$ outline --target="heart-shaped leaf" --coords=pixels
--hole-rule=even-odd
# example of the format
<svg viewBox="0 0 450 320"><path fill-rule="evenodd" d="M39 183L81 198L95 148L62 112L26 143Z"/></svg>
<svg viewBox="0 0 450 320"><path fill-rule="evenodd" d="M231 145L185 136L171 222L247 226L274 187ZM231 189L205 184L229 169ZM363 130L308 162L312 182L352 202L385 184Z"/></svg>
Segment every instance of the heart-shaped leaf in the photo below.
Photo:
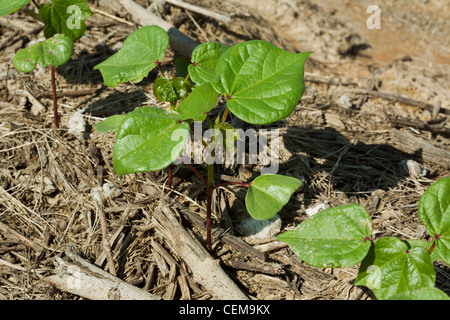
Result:
<svg viewBox="0 0 450 320"><path fill-rule="evenodd" d="M125 117L127 116L125 115L114 115L106 119L95 124L93 125L94 129L98 132L106 132L110 131L115 132L119 129L120 125Z"/></svg>
<svg viewBox="0 0 450 320"><path fill-rule="evenodd" d="M114 169L119 176L130 173L161 170L166 167L178 158L184 148L186 138L189 134L189 125L185 122L181 121L178 114L174 113L169 113L162 109L151 107L142 107L133 111L126 116L121 123L118 131L116 137L113 150L113 163Z"/></svg>
<svg viewBox="0 0 450 320"><path fill-rule="evenodd" d="M370 237L372 230L371 218L363 206L356 204L349 204L323 210L302 222L298 227L277 236L277 239L288 244L294 252L303 260L310 265L321 268L326 267L350 267L363 260L370 248L371 242L367 239Z"/></svg>
<svg viewBox="0 0 450 320"><path fill-rule="evenodd" d="M69 37L74 41L78 40L84 34L86 29L85 20L93 14L85 0L51 0L50 3L43 4L39 9L39 15L44 22L44 36L47 38L52 37L54 34L61 33Z"/></svg>
<svg viewBox="0 0 450 320"><path fill-rule="evenodd" d="M30 0L0 0L0 17L1 17L16 11L22 8L22 7L30 2Z"/></svg>
<svg viewBox="0 0 450 320"><path fill-rule="evenodd" d="M115 54L103 62L95 66L94 69L99 69L103 76L106 86L115 87L120 83L129 81L137 83L141 81L152 69L156 67L158 61L162 60L169 44L169 38L166 32L159 26L154 25L143 27L135 31L128 36L124 42L123 47Z"/></svg>
<svg viewBox="0 0 450 320"><path fill-rule="evenodd" d="M271 218L277 214L288 202L291 196L302 184L300 180L295 178L276 174L266 174L257 177L251 184L247 192L245 199L246 208L252 217L258 220L266 220Z"/></svg>
<svg viewBox="0 0 450 320"><path fill-rule="evenodd" d="M377 298L383 300L398 294L425 287L433 287L435 280L435 270L427 250L423 245L415 246L394 237L385 237L380 239L375 242L373 248L362 262L359 271L355 284L365 286L372 290Z"/></svg>
<svg viewBox="0 0 450 320"><path fill-rule="evenodd" d="M290 115L298 103L305 89L303 80L304 64L311 52L294 54L281 49L265 41L259 40L252 40L235 45L229 49L220 57L216 68L217 72L213 82L215 89L224 96L228 98L227 105L231 112L242 120L252 124L267 124L284 118Z"/></svg>
<svg viewBox="0 0 450 320"><path fill-rule="evenodd" d="M56 34L51 38L39 43L34 44L28 48L22 49L17 52L13 59L13 65L18 71L25 72L29 72L35 69L38 62L44 69L49 65L54 66L58 66L67 62L71 58L73 47L73 43L71 39L61 34Z"/></svg>
<svg viewBox="0 0 450 320"><path fill-rule="evenodd" d="M187 94L191 92L191 84L188 82L184 82L184 79L179 77L167 78L169 77L160 77L155 80L153 87L154 96L161 101L169 102L173 104L180 100L184 99Z"/></svg>
<svg viewBox="0 0 450 320"><path fill-rule="evenodd" d="M436 238L436 246L434 250L441 258L445 263L450 264L450 177L441 179L431 185L422 196L419 202L418 211L418 215L426 227L429 235Z"/></svg>
<svg viewBox="0 0 450 320"><path fill-rule="evenodd" d="M191 78L197 85L201 85L212 81L216 74L216 68L218 61L220 57L229 47L221 43L215 42L206 42L196 47L192 53L191 60L193 64L188 66L188 70Z"/></svg>
<svg viewBox="0 0 450 320"><path fill-rule="evenodd" d="M177 112L181 115L183 120L187 120L202 121L206 119L206 113L216 106L217 102L217 97L218 95L210 83L206 83L198 87L195 87L186 99L185 99L179 104L177 108Z"/></svg>
<svg viewBox="0 0 450 320"><path fill-rule="evenodd" d="M386 300L450 300L450 297L446 293L439 289L435 287L426 287L401 293L397 295L392 296Z"/></svg>

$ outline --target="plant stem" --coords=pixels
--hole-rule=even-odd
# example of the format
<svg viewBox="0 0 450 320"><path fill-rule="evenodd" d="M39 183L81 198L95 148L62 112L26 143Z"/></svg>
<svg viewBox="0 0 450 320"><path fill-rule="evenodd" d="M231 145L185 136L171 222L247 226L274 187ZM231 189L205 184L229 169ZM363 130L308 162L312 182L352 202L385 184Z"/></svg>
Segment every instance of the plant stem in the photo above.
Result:
<svg viewBox="0 0 450 320"><path fill-rule="evenodd" d="M214 175L214 164L208 164L207 169L208 173L207 182L207 208L206 229L206 245L208 250L212 252L211 237L211 223L212 201L212 196L214 189L214 183L213 179Z"/></svg>
<svg viewBox="0 0 450 320"><path fill-rule="evenodd" d="M187 83L190 77L190 76L189 72L184 79L184 83Z"/></svg>
<svg viewBox="0 0 450 320"><path fill-rule="evenodd" d="M51 83L52 87L53 107L54 119L55 127L58 128L59 128L59 119L57 105L56 85L55 76L55 67L53 66L51 66Z"/></svg>
<svg viewBox="0 0 450 320"><path fill-rule="evenodd" d="M164 77L164 73L161 62L157 60L157 62L156 60L157 66L160 72L161 76L162 76Z"/></svg>
<svg viewBox="0 0 450 320"><path fill-rule="evenodd" d="M435 238L428 252L430 255L432 255L430 254L434 251L436 244L436 238Z"/></svg>
<svg viewBox="0 0 450 320"><path fill-rule="evenodd" d="M186 163L185 164L190 170L194 172L199 179L206 185L204 186L207 186L207 182L203 176L190 164Z"/></svg>
<svg viewBox="0 0 450 320"><path fill-rule="evenodd" d="M32 2L37 8L38 10L40 8L39 4L34 0L32 0Z"/></svg>
<svg viewBox="0 0 450 320"><path fill-rule="evenodd" d="M206 245L208 250L212 253L211 236L211 226L212 200L212 196L214 189L214 161L211 161L215 157L214 152L210 155L212 159L206 159L207 165L207 185L206 183L207 189L207 208L206 231L207 235L206 238ZM211 122L209 113L206 113L206 119L210 130L213 126Z"/></svg>
<svg viewBox="0 0 450 320"><path fill-rule="evenodd" d="M428 253L431 255L431 254L435 248L436 246L436 241L442 238L440 236L439 234L435 234L434 240L431 247L430 248Z"/></svg>
<svg viewBox="0 0 450 320"><path fill-rule="evenodd" d="M221 121L223 123L225 122L228 115L229 110L228 107L226 107L223 115Z"/></svg>

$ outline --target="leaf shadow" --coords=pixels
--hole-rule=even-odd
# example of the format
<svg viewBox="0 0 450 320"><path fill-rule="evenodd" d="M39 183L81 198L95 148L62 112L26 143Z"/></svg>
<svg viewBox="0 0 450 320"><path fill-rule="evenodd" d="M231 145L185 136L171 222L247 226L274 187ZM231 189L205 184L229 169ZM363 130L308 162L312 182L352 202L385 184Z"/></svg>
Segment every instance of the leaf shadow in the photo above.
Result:
<svg viewBox="0 0 450 320"><path fill-rule="evenodd" d="M124 92L116 91L104 98L99 99L91 103L85 108L84 113L99 117L107 117L118 114L123 114L128 113L132 111L136 108L140 106L147 98L143 91L138 89L133 91L128 92Z"/></svg>
<svg viewBox="0 0 450 320"><path fill-rule="evenodd" d="M331 127L319 129L306 126L290 126L281 137L284 147L288 152L290 158L280 164L279 171L301 179L304 183L302 205L306 208L316 201L327 201L332 206L365 200L378 190L387 191L409 176L409 172L401 164L402 160L414 159L420 162L422 158L421 151L414 154L408 154L386 143L376 144L369 144L361 141L351 142L343 134Z"/></svg>
<svg viewBox="0 0 450 320"><path fill-rule="evenodd" d="M116 51L111 49L104 45L95 45L95 53L90 53L85 50L75 53L72 56L65 64L56 67L56 71L59 76L63 77L68 84L87 84L94 85L103 84L103 78L99 70L94 70L95 66L114 54Z"/></svg>

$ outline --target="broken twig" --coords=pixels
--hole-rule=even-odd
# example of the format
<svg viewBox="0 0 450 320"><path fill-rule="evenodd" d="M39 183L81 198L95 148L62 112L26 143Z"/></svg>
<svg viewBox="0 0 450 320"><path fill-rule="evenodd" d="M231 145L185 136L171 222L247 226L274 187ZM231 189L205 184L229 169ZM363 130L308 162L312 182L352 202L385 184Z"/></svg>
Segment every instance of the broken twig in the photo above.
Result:
<svg viewBox="0 0 450 320"><path fill-rule="evenodd" d="M227 299L244 300L248 300L247 296L227 275L220 266L220 263L212 258L203 246L195 239L188 232L179 222L175 217L173 212L165 201L161 200L159 207L154 211L154 223L161 234L170 245L172 249L177 251L176 254L183 259L193 274L193 277L196 282L201 283L204 287L214 298L222 300Z"/></svg>
<svg viewBox="0 0 450 320"><path fill-rule="evenodd" d="M60 290L67 292L92 300L161 300L161 297L152 294L136 287L114 276L85 260L77 254L72 245L68 245L65 252L69 259L62 259L56 256L54 263L56 267L54 275L44 278L46 282Z"/></svg>

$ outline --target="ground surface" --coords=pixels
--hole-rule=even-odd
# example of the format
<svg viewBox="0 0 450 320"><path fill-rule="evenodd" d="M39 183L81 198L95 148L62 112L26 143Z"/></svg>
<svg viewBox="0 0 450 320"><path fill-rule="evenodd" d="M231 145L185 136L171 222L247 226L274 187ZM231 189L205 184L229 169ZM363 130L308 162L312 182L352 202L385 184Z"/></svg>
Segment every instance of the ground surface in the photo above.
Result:
<svg viewBox="0 0 450 320"><path fill-rule="evenodd" d="M450 9L449 1L375 1L381 9L381 30L366 28L367 8L373 1L244 0L236 1L189 0L191 2L232 17L232 23L225 24L162 2L152 3L152 10L198 41L219 41L229 44L251 39L264 39L293 52L314 51L305 68L306 91L297 108L290 117L271 126L280 130L282 139L280 173L302 178L304 185L279 214L282 222L281 231L297 225L307 217L306 210L320 202L333 206L355 202L364 205L372 216L375 238L386 236L429 239L417 215L418 200L429 185L450 173L450 121L450 49L448 36ZM9 232L0 231L0 299L81 299L75 295L51 289L43 279L54 272L53 258L63 255L67 244L73 243L77 251L87 259L105 267L99 218L91 194L93 188L106 182L113 183L116 192L105 203L110 235L114 234L113 251L119 278L167 299L208 299L212 296L199 285L190 285L187 293L180 288L189 276L181 257L165 258L172 253L152 223L152 213L162 197L167 175L166 171L117 177L112 169L111 154L115 134L97 134L90 126L109 115L127 112L138 106L160 104L151 95L154 73L137 85L123 84L113 89L103 86L101 74L91 68L116 51L125 39L136 27L125 11L95 6L89 1L96 14L88 19L86 35L76 43L73 58L66 64L57 68L59 99L62 128L54 131L51 107L49 70L40 70L27 74L16 72L11 62L15 52L42 35L42 28L30 18L18 12L0 20L0 221L30 241L44 247L46 251L40 256L28 245ZM319 269L308 266L294 256L288 247L279 246L267 252L268 260L261 262L218 241L215 245L215 254L225 269L244 291L256 299L374 299L369 289L352 285L359 267L341 269ZM238 187L218 189L214 211L215 218L223 228L238 236L238 218L244 213L243 196ZM179 203L204 217L205 194L200 182L184 167L176 167L174 182L177 191L171 194ZM88 124L86 134L78 138L67 130L69 118L78 110L84 110L84 119ZM258 175L259 167L246 165L220 173L246 181ZM450 271L449 266L436 262L437 286L450 294ZM410 159L425 167L424 175L409 171L400 163ZM173 72L174 52L170 51L163 64L166 72ZM273 238L247 241L256 248L263 243L278 244ZM203 239L204 233L185 221L185 226ZM430 151L418 146L416 139L422 139ZM396 99L377 96L376 92L392 94ZM152 1L137 1L146 8Z"/></svg>

